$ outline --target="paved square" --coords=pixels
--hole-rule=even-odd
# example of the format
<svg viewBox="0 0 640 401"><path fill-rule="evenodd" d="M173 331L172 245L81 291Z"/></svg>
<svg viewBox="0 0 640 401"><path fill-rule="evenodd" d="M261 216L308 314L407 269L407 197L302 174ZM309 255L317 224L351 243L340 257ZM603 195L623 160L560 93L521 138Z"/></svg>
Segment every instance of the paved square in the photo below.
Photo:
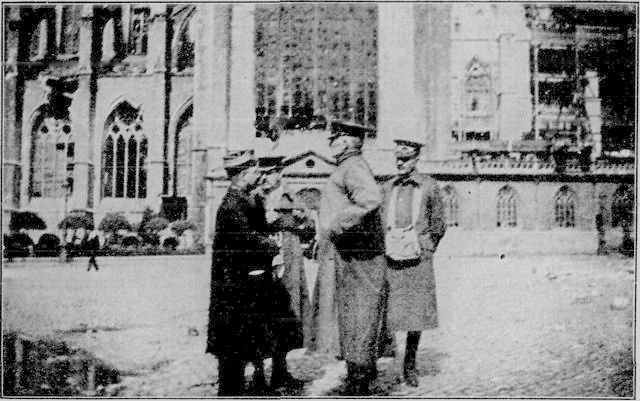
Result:
<svg viewBox="0 0 640 401"><path fill-rule="evenodd" d="M473 396L588 397L627 396L633 368L634 269L633 260L616 256L464 257L437 256L435 262L441 327L424 333L419 354L420 388L410 389L398 384L399 369L389 359L381 362L380 394L437 397ZM36 336L49 336L87 350L119 370L123 380L117 394L127 396L211 396L216 394L217 371L215 357L204 355L210 278L210 261L203 256L99 258L100 271L87 272L85 257L66 265L52 260L27 260L5 265L3 271L3 331L16 331ZM343 364L325 357L294 351L289 356L294 375L319 379L309 384L303 395L314 396L329 394L340 382Z"/></svg>

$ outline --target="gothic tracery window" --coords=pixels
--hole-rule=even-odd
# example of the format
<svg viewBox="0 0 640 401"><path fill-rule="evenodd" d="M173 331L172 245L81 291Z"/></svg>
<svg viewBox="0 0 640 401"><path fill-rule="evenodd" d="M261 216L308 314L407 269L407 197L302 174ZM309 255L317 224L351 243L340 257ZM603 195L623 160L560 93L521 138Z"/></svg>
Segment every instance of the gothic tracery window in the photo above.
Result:
<svg viewBox="0 0 640 401"><path fill-rule="evenodd" d="M633 215L634 203L634 195L631 189L626 185L622 185L617 188L612 197L612 203L611 207L612 217L612 227L617 227L625 220L631 220Z"/></svg>
<svg viewBox="0 0 640 401"><path fill-rule="evenodd" d="M68 54L70 55L77 54L79 49L79 31L82 8L82 5L69 5L62 8L61 25L60 50L60 54Z"/></svg>
<svg viewBox="0 0 640 401"><path fill-rule="evenodd" d="M449 185L444 188L444 196L443 196L445 221L448 227L458 226L458 198L457 193L454 187Z"/></svg>
<svg viewBox="0 0 640 401"><path fill-rule="evenodd" d="M259 119L274 120L277 116L297 120L291 128L304 129L313 127L313 123L321 116L327 119L343 119L371 127L376 127L377 83L377 5L346 3L339 4L312 4L260 5L256 7L256 30L255 43L256 65L256 113Z"/></svg>
<svg viewBox="0 0 640 401"><path fill-rule="evenodd" d="M514 189L509 186L505 186L499 190L497 200L497 227L517 227L517 216L516 212L517 202L517 197Z"/></svg>
<svg viewBox="0 0 640 401"><path fill-rule="evenodd" d="M144 125L141 113L127 103L123 103L112 113L107 121L103 153L102 184L102 191L103 197L128 198L146 198L146 173L147 141L144 131Z"/></svg>
<svg viewBox="0 0 640 401"><path fill-rule="evenodd" d="M564 186L556 193L555 200L555 221L557 226L562 227L575 227L575 201L573 192L568 187Z"/></svg>
<svg viewBox="0 0 640 401"><path fill-rule="evenodd" d="M32 133L31 171L30 194L33 197L60 198L65 196L68 191L65 187L68 179L73 177L75 149L70 120L61 120L53 118L49 109L44 107L34 122ZM69 191L73 191L72 186Z"/></svg>
<svg viewBox="0 0 640 401"><path fill-rule="evenodd" d="M175 65L177 71L181 71L189 68L193 68L195 64L195 33L194 31L195 27L193 13L185 18L187 18L180 28L177 45Z"/></svg>

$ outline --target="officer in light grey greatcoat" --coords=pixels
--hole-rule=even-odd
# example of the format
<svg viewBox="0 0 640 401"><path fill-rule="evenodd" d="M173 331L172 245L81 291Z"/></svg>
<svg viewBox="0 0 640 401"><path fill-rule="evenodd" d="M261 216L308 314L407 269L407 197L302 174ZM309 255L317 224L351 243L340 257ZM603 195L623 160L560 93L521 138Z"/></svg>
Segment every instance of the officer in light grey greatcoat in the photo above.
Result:
<svg viewBox="0 0 640 401"><path fill-rule="evenodd" d="M407 333L407 337L403 371L406 384L412 386L418 386L418 376L416 370L416 354L422 330L438 327L435 277L433 265L433 255L445 232L443 201L437 183L433 178L419 174L416 167L422 143L412 140L396 139L395 152L399 174L383 185L384 200L381 212L385 228L387 261L388 262L387 281L389 290L387 320L385 326L392 332L402 331ZM415 244L414 254L403 254L411 243L412 234Z"/></svg>
<svg viewBox="0 0 640 401"><path fill-rule="evenodd" d="M334 254L337 300L339 316L339 331L343 354L348 369L347 392L351 395L368 395L371 391L371 383L377 377L376 362L384 298L383 287L385 281L386 265L384 258L384 240L379 212L382 201L381 191L361 151L366 128L347 123L333 122L329 139L331 151L338 165L329 178L322 192L319 210L319 237L331 244Z"/></svg>

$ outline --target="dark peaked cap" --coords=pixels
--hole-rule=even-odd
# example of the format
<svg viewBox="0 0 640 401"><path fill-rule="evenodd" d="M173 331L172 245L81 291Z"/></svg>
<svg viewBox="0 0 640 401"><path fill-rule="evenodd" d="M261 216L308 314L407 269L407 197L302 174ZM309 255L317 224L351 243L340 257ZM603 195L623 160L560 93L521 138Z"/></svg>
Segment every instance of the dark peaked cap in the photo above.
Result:
<svg viewBox="0 0 640 401"><path fill-rule="evenodd" d="M264 156L258 158L257 164L259 169L264 172L271 172L281 170L283 167L282 162L285 156Z"/></svg>
<svg viewBox="0 0 640 401"><path fill-rule="evenodd" d="M357 137L363 140L367 133L368 132L375 132L375 130L364 126L352 123L339 121L333 121L331 124L331 133L328 139L331 141L338 137L343 136L352 136Z"/></svg>
<svg viewBox="0 0 640 401"><path fill-rule="evenodd" d="M236 174L246 169L258 165L255 159L253 150L246 150L230 153L223 158L223 168L230 174Z"/></svg>

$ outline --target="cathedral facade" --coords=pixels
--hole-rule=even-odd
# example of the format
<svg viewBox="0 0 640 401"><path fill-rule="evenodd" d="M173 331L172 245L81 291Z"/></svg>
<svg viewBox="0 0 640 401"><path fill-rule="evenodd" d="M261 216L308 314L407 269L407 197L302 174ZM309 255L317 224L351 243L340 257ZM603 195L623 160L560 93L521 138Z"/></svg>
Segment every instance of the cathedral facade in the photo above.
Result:
<svg viewBox="0 0 640 401"><path fill-rule="evenodd" d="M70 210L91 212L98 223L107 212L123 211L132 223L140 219L146 207L198 223L209 241L216 209L228 184L220 165L228 151L252 148L259 154L285 155L285 184L312 209L334 164L328 155L327 122L343 119L372 128L365 142L365 156L381 181L394 173L393 138L400 137L426 141L419 169L439 180L445 199L448 226L466 230L595 230L594 218L601 204L609 211L608 225L615 225L615 210L633 203L635 175L636 5L574 5L566 7L517 3L419 3L217 4L7 5L4 10L3 220L13 211L32 210L44 218L51 232Z"/></svg>

